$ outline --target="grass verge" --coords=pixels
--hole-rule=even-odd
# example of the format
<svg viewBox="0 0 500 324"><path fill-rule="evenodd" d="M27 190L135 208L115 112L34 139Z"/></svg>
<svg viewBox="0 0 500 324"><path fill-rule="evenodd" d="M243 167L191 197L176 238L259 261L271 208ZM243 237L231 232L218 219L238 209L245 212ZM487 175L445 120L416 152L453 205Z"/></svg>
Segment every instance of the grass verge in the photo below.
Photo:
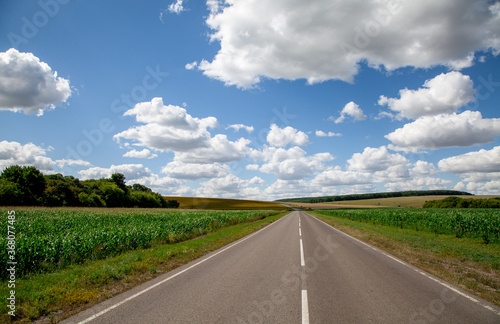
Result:
<svg viewBox="0 0 500 324"><path fill-rule="evenodd" d="M311 211L309 213L315 216L338 229L350 235L375 246L411 264L499 306L500 306L500 249L498 244L483 244L481 239L457 238L452 235L444 235L380 225L352 221Z"/></svg>
<svg viewBox="0 0 500 324"><path fill-rule="evenodd" d="M38 323L50 323L59 321L100 302L189 262L260 229L289 213L288 211L253 222L240 224L220 229L214 232L192 240L170 245L162 245L147 249L130 251L114 257L98 261L89 262L52 273L33 276L23 279L16 280L16 318L7 315L7 309L4 302L0 307L1 314L0 323L26 323L34 321ZM7 297L9 290L5 281L0 290L0 295Z"/></svg>

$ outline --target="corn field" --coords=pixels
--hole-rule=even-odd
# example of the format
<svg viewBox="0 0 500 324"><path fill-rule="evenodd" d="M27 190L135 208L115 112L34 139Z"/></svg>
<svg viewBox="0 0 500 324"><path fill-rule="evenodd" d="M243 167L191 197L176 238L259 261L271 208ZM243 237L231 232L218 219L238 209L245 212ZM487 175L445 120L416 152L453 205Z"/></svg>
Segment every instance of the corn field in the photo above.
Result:
<svg viewBox="0 0 500 324"><path fill-rule="evenodd" d="M361 222L369 222L375 224L385 225L431 232L438 234L452 234L459 238L461 237L482 238L483 242L487 244L494 240L498 242L500 238L500 214L499 210L487 209L426 209L422 210L400 209L367 209L363 210L318 210L319 213Z"/></svg>
<svg viewBox="0 0 500 324"><path fill-rule="evenodd" d="M47 272L89 260L96 260L119 254L123 252L140 248L148 248L156 244L174 243L207 233L218 228L264 218L277 212L257 210L243 211L185 211L163 210L133 211L129 210L111 211L63 210L36 210L16 210L15 235L15 259L17 263L17 274L23 276L34 273ZM7 211L2 210L0 224L0 259L4 270L8 261L7 246L7 234L8 222ZM2 280L6 279L7 272L2 271Z"/></svg>

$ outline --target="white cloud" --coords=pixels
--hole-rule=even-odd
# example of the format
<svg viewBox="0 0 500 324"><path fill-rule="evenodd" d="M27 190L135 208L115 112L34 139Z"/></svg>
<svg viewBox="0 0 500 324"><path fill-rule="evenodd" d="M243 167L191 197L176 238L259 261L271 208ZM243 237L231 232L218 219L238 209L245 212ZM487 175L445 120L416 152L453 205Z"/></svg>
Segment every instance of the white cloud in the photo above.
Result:
<svg viewBox="0 0 500 324"><path fill-rule="evenodd" d="M261 190L257 187L251 187L253 186L262 183L263 179L256 177L249 180L242 179L232 174L230 174L224 177L211 179L201 183L201 186L196 191L199 196L210 197L233 198L261 198Z"/></svg>
<svg viewBox="0 0 500 324"><path fill-rule="evenodd" d="M299 197L318 196L322 195L321 189L314 186L310 181L300 180L283 180L279 179L267 187L263 191L263 195L264 199L268 200L272 200L295 197Z"/></svg>
<svg viewBox="0 0 500 324"><path fill-rule="evenodd" d="M338 133L330 132L330 131L327 133L323 131L319 130L316 130L315 135L318 137L333 137L342 136L342 134Z"/></svg>
<svg viewBox="0 0 500 324"><path fill-rule="evenodd" d="M195 69L198 65L198 63L197 62L193 62L191 63L187 63L185 66L185 67L187 70L191 70Z"/></svg>
<svg viewBox="0 0 500 324"><path fill-rule="evenodd" d="M90 162L82 160L66 159L62 159L60 160L56 160L57 166L60 168L64 168L62 167L69 166L78 165L86 167L91 167L92 165Z"/></svg>
<svg viewBox="0 0 500 324"><path fill-rule="evenodd" d="M387 170L387 169L396 165L408 165L409 161L403 156L399 154L390 154L386 146L382 146L377 148L366 147L362 153L355 153L348 161L348 170L356 171L369 172L374 172Z"/></svg>
<svg viewBox="0 0 500 324"><path fill-rule="evenodd" d="M402 181L386 183L384 186L388 192L397 191L420 190L431 190L448 189L452 181L439 178L435 177L419 177L415 178Z"/></svg>
<svg viewBox="0 0 500 324"><path fill-rule="evenodd" d="M365 62L372 68L383 68L390 71L403 67L429 68L438 65L444 65L454 69L472 66L475 52L491 50L495 55L500 51L500 4L482 0L401 1L382 0L378 1L353 0L349 1L328 1L322 0L300 1L279 0L273 1L260 0L212 1L206 2L211 11L206 24L213 30L211 40L220 42L220 49L211 62L202 59L198 67L206 76L243 88L253 87L264 78L293 80L306 78L309 84L335 79L352 82L359 69L359 62Z"/></svg>
<svg viewBox="0 0 500 324"><path fill-rule="evenodd" d="M455 113L421 117L411 123L407 124L391 133L385 136L389 140L396 146L390 146L394 149L408 151L417 151L421 149L437 149L456 146L461 147L465 147L492 142L500 135L500 118L483 119L481 113L477 111L465 111L460 114Z"/></svg>
<svg viewBox="0 0 500 324"><path fill-rule="evenodd" d="M43 115L44 110L54 109L56 105L66 102L71 93L69 80L57 76L57 72L53 71L50 66L43 62L37 57L31 53L22 53L13 48L4 52L0 52L0 110L22 111L26 114L30 114L37 113L38 116Z"/></svg>
<svg viewBox="0 0 500 324"><path fill-rule="evenodd" d="M334 120L335 123L340 123L344 121L347 115L355 119L354 120L358 121L365 120L366 116L357 104L351 101L347 104L344 107L341 112L341 113L340 117L336 118L330 117L329 120Z"/></svg>
<svg viewBox="0 0 500 324"><path fill-rule="evenodd" d="M334 159L330 153L320 153L309 156L308 157L306 152L297 146L286 150L282 148L270 147L265 146L262 151L257 151L255 150L249 154L256 160L262 160L267 161L262 166L252 165L247 166L247 170L257 170L261 172L274 174L278 179L291 180L301 179L312 176L315 172L329 168L323 164Z"/></svg>
<svg viewBox="0 0 500 324"><path fill-rule="evenodd" d="M347 171L343 171L338 167L331 170L327 170L322 172L316 176L312 182L316 185L321 186L340 186L344 185L367 184L371 183L374 180L372 176L369 172Z"/></svg>
<svg viewBox="0 0 500 324"><path fill-rule="evenodd" d="M491 180L493 181L483 182L469 182L466 186L466 191L479 195L500 195L500 180Z"/></svg>
<svg viewBox="0 0 500 324"><path fill-rule="evenodd" d="M433 175L437 173L437 171L434 165L435 164L430 163L430 162L418 160L414 165L413 169L411 169L411 174L413 175L420 176L429 175Z"/></svg>
<svg viewBox="0 0 500 324"><path fill-rule="evenodd" d="M152 175L151 170L141 164L123 164L121 165L112 165L108 168L94 167L84 170L78 172L81 176L81 180L91 179L110 178L112 174L117 173L122 173L125 177L127 181L131 180L135 180L148 177Z"/></svg>
<svg viewBox="0 0 500 324"><path fill-rule="evenodd" d="M217 162L224 163L242 160L248 152L248 144L250 144L250 140L243 138L241 138L233 142L228 140L226 135L218 134L208 140L207 146L187 151L175 152L174 160L189 163L215 163Z"/></svg>
<svg viewBox="0 0 500 324"><path fill-rule="evenodd" d="M43 172L44 171L51 171L56 163L46 155L47 150L32 143L30 143L23 145L17 142L1 141L0 144L0 171L8 167L13 165L30 166L34 166Z"/></svg>
<svg viewBox="0 0 500 324"><path fill-rule="evenodd" d="M292 144L302 146L309 144L309 140L308 135L301 131L299 131L292 127L288 126L284 128L281 128L275 124L272 124L269 132L267 136L267 140L270 145L273 146L285 147L289 144Z"/></svg>
<svg viewBox="0 0 500 324"><path fill-rule="evenodd" d="M483 173L500 172L500 146L497 146L490 150L481 149L481 150L443 159L439 161L438 166L441 171L455 173L459 174L476 172Z"/></svg>
<svg viewBox="0 0 500 324"><path fill-rule="evenodd" d="M193 180L203 178L214 178L223 177L230 173L230 166L218 163L210 164L203 164L183 163L179 161L174 161L167 164L166 166L162 168L161 172L173 178L184 179L188 179Z"/></svg>
<svg viewBox="0 0 500 324"><path fill-rule="evenodd" d="M113 136L117 143L124 139L137 141L137 145L160 151L174 151L176 160L191 163L202 163L225 162L241 160L246 155L249 140L242 138L234 142L228 140L226 135L218 134L213 137L207 129L220 126L215 116L200 119L192 117L184 108L172 105L164 106L162 98L155 98L150 102L138 103L135 107L125 112L124 116L135 116L137 122L144 123L144 125L135 126Z"/></svg>
<svg viewBox="0 0 500 324"><path fill-rule="evenodd" d="M243 129L250 133L254 131L254 127L252 126L247 126L243 124L234 124L229 126L225 129L227 129L231 128L232 129L236 132L237 132L241 129Z"/></svg>
<svg viewBox="0 0 500 324"><path fill-rule="evenodd" d="M134 149L132 150L127 152L122 156L125 157L136 158L151 159L156 157L159 155L151 153L151 151L147 149L144 149L140 151Z"/></svg>
<svg viewBox="0 0 500 324"><path fill-rule="evenodd" d="M177 1L169 5L171 6L168 7L168 11L172 13L180 14L182 11L186 11L185 10L183 6L183 0L177 0Z"/></svg>
<svg viewBox="0 0 500 324"><path fill-rule="evenodd" d="M472 81L469 76L461 74L460 72L453 71L446 74L443 73L425 82L422 89L414 90L404 89L399 91L400 99L388 98L384 96L380 96L378 103L380 105L386 105L392 110L398 113L397 118L400 119L405 118L412 119L416 119L422 116L434 116L439 114L456 112L461 107L473 101L475 92Z"/></svg>

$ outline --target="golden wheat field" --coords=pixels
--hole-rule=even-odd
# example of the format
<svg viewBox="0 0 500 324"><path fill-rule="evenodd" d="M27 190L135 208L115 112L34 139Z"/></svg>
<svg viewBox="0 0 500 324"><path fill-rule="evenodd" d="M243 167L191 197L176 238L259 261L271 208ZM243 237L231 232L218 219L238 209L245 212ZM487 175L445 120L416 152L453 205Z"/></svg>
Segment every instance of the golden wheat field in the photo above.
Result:
<svg viewBox="0 0 500 324"><path fill-rule="evenodd" d="M179 209L217 209L234 210L257 209L269 209L280 210L288 208L278 203L262 201L246 200L235 199L213 198L187 197L163 197L168 200L172 199L177 200L180 204Z"/></svg>

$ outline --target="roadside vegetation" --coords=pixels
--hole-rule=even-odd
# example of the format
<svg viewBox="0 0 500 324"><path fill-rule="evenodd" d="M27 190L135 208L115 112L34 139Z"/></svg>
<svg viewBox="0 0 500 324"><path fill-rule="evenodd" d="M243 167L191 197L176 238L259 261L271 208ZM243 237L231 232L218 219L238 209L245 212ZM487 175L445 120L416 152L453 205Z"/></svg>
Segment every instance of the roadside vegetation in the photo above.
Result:
<svg viewBox="0 0 500 324"><path fill-rule="evenodd" d="M497 210L487 209L431 209L419 210L396 208L382 208L384 209L328 210L316 210L311 213L340 230L386 251L430 273L500 306L500 215Z"/></svg>
<svg viewBox="0 0 500 324"><path fill-rule="evenodd" d="M150 188L139 184L129 186L125 184L125 176L120 173L115 173L109 178L105 179L81 181L73 176L64 176L60 174L44 175L35 167L14 165L4 169L0 176L0 206L45 206L49 207L66 206L99 207L132 207L155 208L179 208L179 203L174 199L166 200L158 193L153 192Z"/></svg>
<svg viewBox="0 0 500 324"><path fill-rule="evenodd" d="M8 316L5 304L0 305L1 322L17 321L29 322L42 317L44 322L61 319L177 267L253 232L283 216L288 212L258 210L250 211L181 211L154 209L143 210L131 209L26 209L16 210L16 259L18 266L16 273L16 318ZM2 216L0 247L2 266L6 267L5 233L7 214L5 209L0 212ZM9 290L6 278L2 278L0 294L6 296Z"/></svg>

